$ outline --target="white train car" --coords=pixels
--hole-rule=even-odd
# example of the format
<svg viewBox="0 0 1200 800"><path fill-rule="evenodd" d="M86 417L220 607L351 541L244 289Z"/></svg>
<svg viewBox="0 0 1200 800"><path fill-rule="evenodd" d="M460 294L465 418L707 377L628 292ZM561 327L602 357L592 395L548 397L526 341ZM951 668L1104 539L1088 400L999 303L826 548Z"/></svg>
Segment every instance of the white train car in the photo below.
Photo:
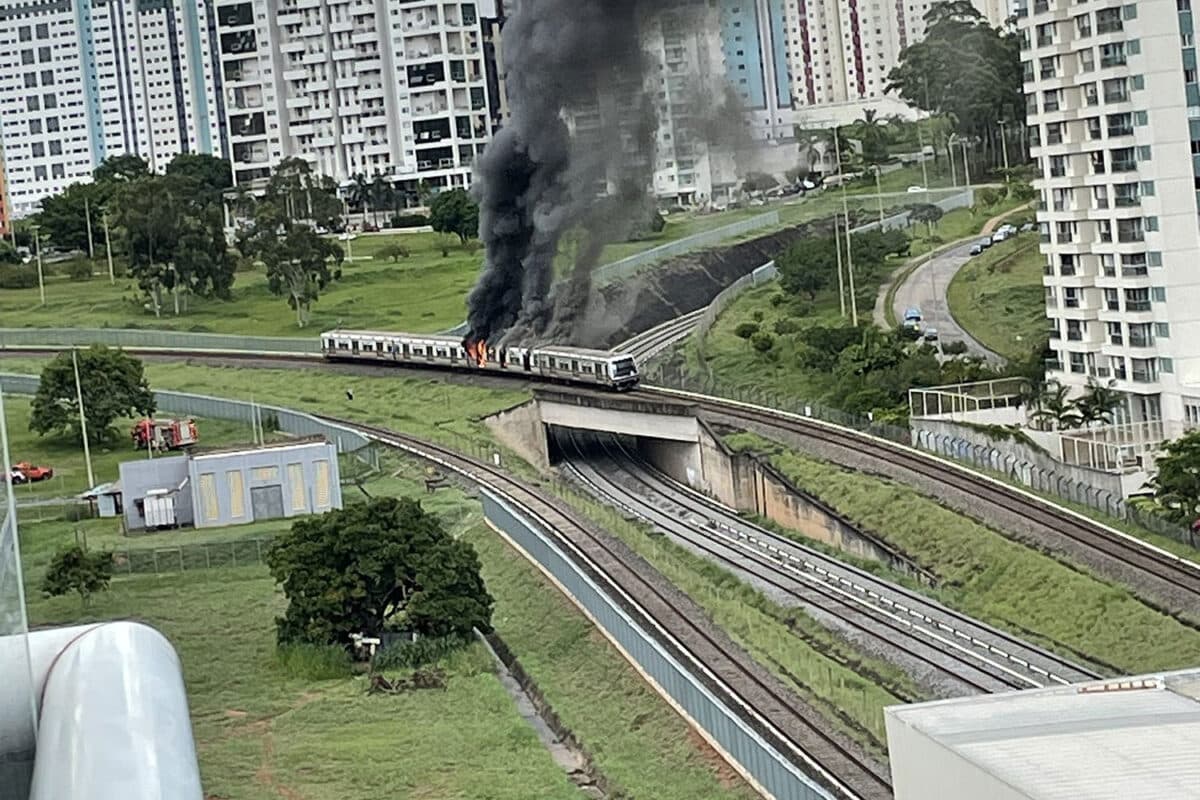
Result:
<svg viewBox="0 0 1200 800"><path fill-rule="evenodd" d="M327 360L401 365L479 371L503 374L538 376L544 379L624 390L636 385L639 378L636 362L631 355L581 348L552 346L529 348L486 348L483 360L476 360L463 346L458 337L387 332L334 330L321 334L322 353Z"/></svg>

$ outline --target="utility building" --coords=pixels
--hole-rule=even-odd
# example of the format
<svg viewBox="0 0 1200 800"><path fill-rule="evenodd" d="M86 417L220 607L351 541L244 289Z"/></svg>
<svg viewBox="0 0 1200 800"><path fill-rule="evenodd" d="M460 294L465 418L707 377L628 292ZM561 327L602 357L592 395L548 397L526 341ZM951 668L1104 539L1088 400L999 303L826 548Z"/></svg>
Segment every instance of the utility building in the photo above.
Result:
<svg viewBox="0 0 1200 800"><path fill-rule="evenodd" d="M893 707L884 710L895 800L937 800L941 798L969 798L973 800L1090 800L1109 797L1124 800L1181 800L1200 797L1200 670L1187 671Z"/></svg>
<svg viewBox="0 0 1200 800"><path fill-rule="evenodd" d="M294 440L251 449L228 449L197 451L171 457L124 462L120 467L125 523L128 531L186 526L217 527L320 513L342 507L336 446L320 437L306 440Z"/></svg>

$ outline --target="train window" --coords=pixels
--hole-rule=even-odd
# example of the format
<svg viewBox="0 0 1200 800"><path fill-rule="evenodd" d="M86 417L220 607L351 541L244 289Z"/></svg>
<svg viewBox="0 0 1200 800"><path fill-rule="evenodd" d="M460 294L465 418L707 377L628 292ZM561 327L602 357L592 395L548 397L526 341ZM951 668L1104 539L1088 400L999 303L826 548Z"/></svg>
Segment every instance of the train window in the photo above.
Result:
<svg viewBox="0 0 1200 800"><path fill-rule="evenodd" d="M576 360L571 360L571 370L574 372L579 372L579 362Z"/></svg>
<svg viewBox="0 0 1200 800"><path fill-rule="evenodd" d="M384 352L385 348L385 345L383 341L377 341L376 348L377 352Z"/></svg>
<svg viewBox="0 0 1200 800"><path fill-rule="evenodd" d="M337 348L341 350L349 350L349 344L344 341L339 341L337 344Z"/></svg>
<svg viewBox="0 0 1200 800"><path fill-rule="evenodd" d="M592 374L594 371L594 367L592 363L584 363L582 369L583 373Z"/></svg>

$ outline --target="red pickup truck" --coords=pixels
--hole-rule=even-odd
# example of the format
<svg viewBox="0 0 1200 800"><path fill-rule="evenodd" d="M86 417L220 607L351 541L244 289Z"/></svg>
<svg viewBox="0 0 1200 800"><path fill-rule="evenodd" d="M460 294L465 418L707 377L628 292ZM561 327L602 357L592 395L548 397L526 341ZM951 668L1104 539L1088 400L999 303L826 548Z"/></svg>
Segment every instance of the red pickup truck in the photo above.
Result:
<svg viewBox="0 0 1200 800"><path fill-rule="evenodd" d="M24 478L26 482L37 482L50 479L54 474L53 468L33 465L29 462L22 462L15 464L12 468L14 477L19 472ZM22 481L13 481L17 483Z"/></svg>

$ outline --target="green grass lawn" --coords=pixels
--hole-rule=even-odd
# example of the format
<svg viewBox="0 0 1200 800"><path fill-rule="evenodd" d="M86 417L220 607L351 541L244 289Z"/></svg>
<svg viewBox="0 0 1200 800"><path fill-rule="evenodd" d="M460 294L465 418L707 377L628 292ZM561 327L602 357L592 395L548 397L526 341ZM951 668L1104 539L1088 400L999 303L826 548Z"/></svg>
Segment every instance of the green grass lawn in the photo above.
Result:
<svg viewBox="0 0 1200 800"><path fill-rule="evenodd" d="M1022 234L994 246L973 259L955 275L948 288L947 299L950 310L958 324L986 347L1009 359L1017 360L1027 357L1030 349L1043 341L1046 329L1045 305L1042 275L1045 258L1039 251L1037 232Z"/></svg>
<svg viewBox="0 0 1200 800"><path fill-rule="evenodd" d="M311 319L304 329L297 328L295 314L283 297L271 296L263 270L238 272L230 302L192 298L190 310L176 317L166 308L160 318L144 308L133 281L123 277L110 285L102 259L96 262L97 275L90 281L76 282L58 275L46 279L46 306L40 306L38 289L0 290L0 317L5 327L137 327L189 331L278 336L315 336L319 331L342 324L349 327L397 329L418 332L434 332L454 326L465 318L465 296L476 280L483 252L469 252L455 244L448 257L443 257L435 234L418 233L389 236L362 236L352 242L354 261L345 265L342 279L331 284L312 307ZM384 245L397 240L410 249L411 257L395 262L373 258Z"/></svg>
<svg viewBox="0 0 1200 800"><path fill-rule="evenodd" d="M36 590L53 551L72 540L79 525L56 521L22 525L21 534L31 623L41 625L108 619L137 619L157 627L173 641L183 664L206 796L223 799L301 797L313 800L373 800L379 796L421 798L572 798L580 796L516 712L482 647L474 646L442 663L450 677L448 689L395 696L366 696L363 678L314 679L281 664L274 647L274 619L286 602L263 567L222 568L161 576L119 576L85 614L74 597L43 599ZM452 487L427 496L420 488L421 465L388 454L382 473L365 484L371 494L418 494L424 507L478 547L489 589L496 598L496 625L550 702L613 780L639 798L748 798L754 796L576 611L483 524L478 503ZM153 547L202 536L206 540L269 535L284 530L277 522L225 529L157 534L131 541ZM96 520L84 524L92 549L124 545L111 520ZM360 496L347 490L348 502Z"/></svg>
<svg viewBox="0 0 1200 800"><path fill-rule="evenodd" d="M949 605L1009 630L1030 634L1055 649L1079 652L1131 674L1193 665L1200 650L1200 633L1142 603L1129 590L1063 564L1053 558L1012 541L987 526L940 505L937 501L901 484L807 457L754 435L737 434L726 439L732 447L768 452L772 463L801 488L817 496L860 525L876 533L941 578L942 584L935 594Z"/></svg>
<svg viewBox="0 0 1200 800"><path fill-rule="evenodd" d="M15 486L18 498L63 497L77 494L89 488L81 440L73 435L51 434L43 437L29 431L29 425L32 401L29 397L5 396L5 413L9 434L10 454L13 462L28 461L37 465L53 467L55 473L54 478L41 482ZM133 420L118 420L115 424L117 435L111 439L91 446L93 472L98 483L115 480L118 476L118 464L123 461L147 457L146 451L135 449L128 434ZM202 445L224 445L251 441L252 433L249 426L227 421L197 419ZM0 361L0 371L7 366Z"/></svg>

